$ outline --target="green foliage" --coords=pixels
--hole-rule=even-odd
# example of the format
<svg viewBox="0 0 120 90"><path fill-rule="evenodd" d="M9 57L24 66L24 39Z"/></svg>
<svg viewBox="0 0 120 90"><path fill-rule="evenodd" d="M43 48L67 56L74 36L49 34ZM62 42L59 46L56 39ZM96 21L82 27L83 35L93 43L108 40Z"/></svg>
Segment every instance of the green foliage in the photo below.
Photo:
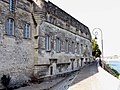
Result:
<svg viewBox="0 0 120 90"><path fill-rule="evenodd" d="M108 65L110 68L115 74L114 76L118 78L119 78L120 73L109 65Z"/></svg>
<svg viewBox="0 0 120 90"><path fill-rule="evenodd" d="M95 40L92 40L92 54L95 58L100 57L101 53L101 52L97 43Z"/></svg>

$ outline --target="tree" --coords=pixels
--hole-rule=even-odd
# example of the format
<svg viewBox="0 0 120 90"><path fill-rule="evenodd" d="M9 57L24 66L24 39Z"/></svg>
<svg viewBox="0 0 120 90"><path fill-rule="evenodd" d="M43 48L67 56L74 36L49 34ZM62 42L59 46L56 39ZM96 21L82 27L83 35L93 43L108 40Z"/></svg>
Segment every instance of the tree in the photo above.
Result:
<svg viewBox="0 0 120 90"><path fill-rule="evenodd" d="M92 54L94 58L100 57L101 53L101 52L97 43L93 38L92 43Z"/></svg>

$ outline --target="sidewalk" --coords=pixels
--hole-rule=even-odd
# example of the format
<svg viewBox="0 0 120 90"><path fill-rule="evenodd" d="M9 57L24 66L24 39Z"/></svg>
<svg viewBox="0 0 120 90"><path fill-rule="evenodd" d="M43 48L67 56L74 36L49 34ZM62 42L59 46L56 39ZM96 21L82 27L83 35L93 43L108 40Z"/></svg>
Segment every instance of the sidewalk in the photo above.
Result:
<svg viewBox="0 0 120 90"><path fill-rule="evenodd" d="M69 90L120 90L120 80L116 78L110 74L100 67L97 67L97 65L93 65L91 66L86 68L80 72L74 80L72 84L68 89ZM97 71L98 69L98 73Z"/></svg>

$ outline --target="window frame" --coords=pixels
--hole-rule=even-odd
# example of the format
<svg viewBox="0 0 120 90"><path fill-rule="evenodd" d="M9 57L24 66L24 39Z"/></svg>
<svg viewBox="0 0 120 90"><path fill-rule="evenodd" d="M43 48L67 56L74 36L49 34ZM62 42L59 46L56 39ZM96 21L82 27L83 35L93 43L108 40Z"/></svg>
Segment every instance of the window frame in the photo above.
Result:
<svg viewBox="0 0 120 90"><path fill-rule="evenodd" d="M61 52L61 42L60 38L57 37L56 40L56 52L59 53Z"/></svg>
<svg viewBox="0 0 120 90"><path fill-rule="evenodd" d="M9 10L10 12L14 12L15 8L15 0L9 0Z"/></svg>
<svg viewBox="0 0 120 90"><path fill-rule="evenodd" d="M81 54L85 53L84 52L84 48L82 43L81 45Z"/></svg>
<svg viewBox="0 0 120 90"><path fill-rule="evenodd" d="M45 35L45 50L47 51L51 51L51 39L50 35Z"/></svg>
<svg viewBox="0 0 120 90"><path fill-rule="evenodd" d="M67 39L65 42L65 52L68 53L69 53L69 41Z"/></svg>
<svg viewBox="0 0 120 90"><path fill-rule="evenodd" d="M71 50L72 54L75 54L75 42L72 41L72 46Z"/></svg>
<svg viewBox="0 0 120 90"><path fill-rule="evenodd" d="M24 39L30 39L31 36L30 25L29 23L24 23L23 35Z"/></svg>
<svg viewBox="0 0 120 90"><path fill-rule="evenodd" d="M80 54L80 50L79 46L80 48L79 44L78 42L76 46L77 52L75 53Z"/></svg>
<svg viewBox="0 0 120 90"><path fill-rule="evenodd" d="M14 19L13 18L9 18L7 19L6 30L6 34L9 36L13 36L14 34Z"/></svg>

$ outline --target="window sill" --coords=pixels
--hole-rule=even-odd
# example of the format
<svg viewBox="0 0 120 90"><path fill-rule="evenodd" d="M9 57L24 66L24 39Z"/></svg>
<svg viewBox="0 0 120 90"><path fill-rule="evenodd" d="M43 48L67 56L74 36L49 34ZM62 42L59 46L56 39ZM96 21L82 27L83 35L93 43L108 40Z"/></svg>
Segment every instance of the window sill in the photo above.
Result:
<svg viewBox="0 0 120 90"><path fill-rule="evenodd" d="M12 38L15 38L15 35L12 35L4 34L4 36Z"/></svg>
<svg viewBox="0 0 120 90"><path fill-rule="evenodd" d="M22 38L26 40L31 40L31 38Z"/></svg>

